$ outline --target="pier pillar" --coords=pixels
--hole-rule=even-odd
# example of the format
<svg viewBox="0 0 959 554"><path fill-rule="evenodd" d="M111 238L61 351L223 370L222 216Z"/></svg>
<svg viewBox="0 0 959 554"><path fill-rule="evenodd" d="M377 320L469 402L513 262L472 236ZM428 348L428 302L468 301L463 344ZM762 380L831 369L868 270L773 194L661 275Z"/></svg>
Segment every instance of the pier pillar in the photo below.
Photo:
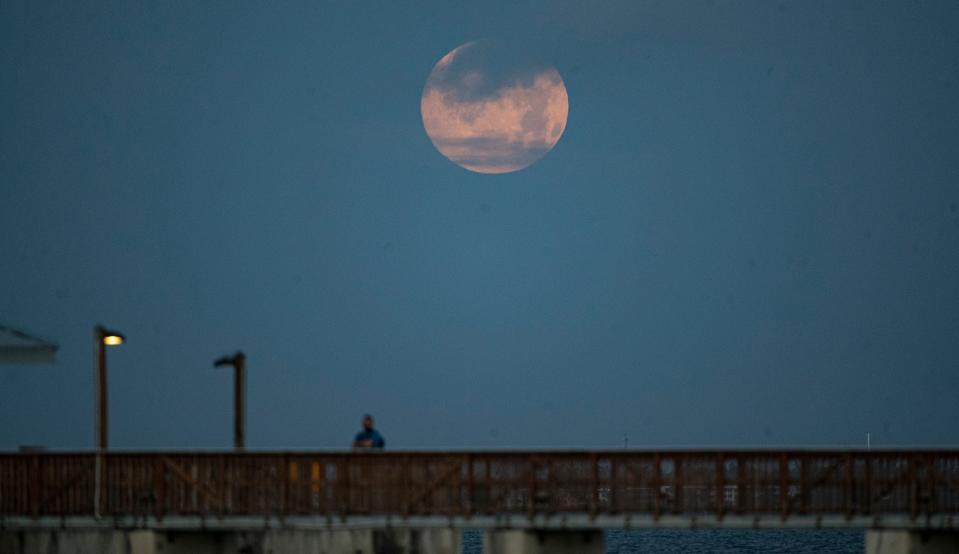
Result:
<svg viewBox="0 0 959 554"><path fill-rule="evenodd" d="M447 528L416 529L402 528L373 529L305 530L272 530L265 533L262 545L262 552L299 554L461 554L461 531Z"/></svg>
<svg viewBox="0 0 959 554"><path fill-rule="evenodd" d="M424 554L461 554L462 547L461 545L462 531L446 528L408 529L387 529L373 530L373 554L391 554L396 553L409 554L413 553Z"/></svg>
<svg viewBox="0 0 959 554"><path fill-rule="evenodd" d="M124 533L110 530L46 530L34 531L0 531L0 554L49 554L122 553L126 552L127 541Z"/></svg>
<svg viewBox="0 0 959 554"><path fill-rule="evenodd" d="M241 531L99 530L33 530L0 532L0 554L229 554L238 552L257 554L461 554L461 531L447 528L412 529L406 528L366 528L362 529L281 529Z"/></svg>
<svg viewBox="0 0 959 554"><path fill-rule="evenodd" d="M866 531L865 542L866 554L951 554L959 552L959 531L925 531L903 530L875 530L871 529Z"/></svg>
<svg viewBox="0 0 959 554"><path fill-rule="evenodd" d="M530 529L526 530L512 529L499 529L487 531L484 535L484 554L605 554L604 537L602 530L544 530Z"/></svg>
<svg viewBox="0 0 959 554"><path fill-rule="evenodd" d="M130 532L128 536L129 548L130 554L161 554L163 545L160 544L160 536L152 530L136 530Z"/></svg>

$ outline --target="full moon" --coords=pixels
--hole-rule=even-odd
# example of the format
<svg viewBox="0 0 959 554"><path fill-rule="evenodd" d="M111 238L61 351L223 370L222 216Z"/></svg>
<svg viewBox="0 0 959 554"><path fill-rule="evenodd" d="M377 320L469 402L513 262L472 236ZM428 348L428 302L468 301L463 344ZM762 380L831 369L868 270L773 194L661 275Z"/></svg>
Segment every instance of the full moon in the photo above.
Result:
<svg viewBox="0 0 959 554"><path fill-rule="evenodd" d="M513 172L527 167L541 158L555 146L565 130L568 114L568 95L561 76L556 69L504 43L493 40L481 40L464 44L449 52L436 63L424 87L421 99L421 115L426 132L439 152L453 162L471 171L490 174Z"/></svg>

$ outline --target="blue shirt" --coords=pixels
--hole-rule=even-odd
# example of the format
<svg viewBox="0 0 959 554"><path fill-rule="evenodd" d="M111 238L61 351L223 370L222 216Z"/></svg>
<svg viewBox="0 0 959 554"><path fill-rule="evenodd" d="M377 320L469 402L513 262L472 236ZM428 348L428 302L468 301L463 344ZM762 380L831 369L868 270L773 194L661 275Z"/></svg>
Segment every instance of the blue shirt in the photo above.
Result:
<svg viewBox="0 0 959 554"><path fill-rule="evenodd" d="M363 441L370 440L373 448L382 448L385 446L385 442L381 435L375 430L368 431L364 430L355 435L354 443L358 441Z"/></svg>

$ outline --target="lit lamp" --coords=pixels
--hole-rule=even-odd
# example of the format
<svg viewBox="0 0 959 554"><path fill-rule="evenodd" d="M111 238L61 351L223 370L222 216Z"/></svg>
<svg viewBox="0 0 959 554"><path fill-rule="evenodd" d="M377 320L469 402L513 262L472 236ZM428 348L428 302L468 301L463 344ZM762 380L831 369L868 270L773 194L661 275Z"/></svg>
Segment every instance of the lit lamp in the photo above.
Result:
<svg viewBox="0 0 959 554"><path fill-rule="evenodd" d="M125 340L124 335L116 331L106 329L98 324L94 331L94 336L96 359L95 375L96 383L96 405L97 409L96 420L96 432L97 448L102 451L108 448L108 440L107 381L106 346L120 346Z"/></svg>
<svg viewBox="0 0 959 554"><path fill-rule="evenodd" d="M218 359L214 363L214 367L219 367L232 366L234 369L234 445L237 450L244 450L245 436L245 362L246 356L242 352L238 352L232 356L224 356Z"/></svg>

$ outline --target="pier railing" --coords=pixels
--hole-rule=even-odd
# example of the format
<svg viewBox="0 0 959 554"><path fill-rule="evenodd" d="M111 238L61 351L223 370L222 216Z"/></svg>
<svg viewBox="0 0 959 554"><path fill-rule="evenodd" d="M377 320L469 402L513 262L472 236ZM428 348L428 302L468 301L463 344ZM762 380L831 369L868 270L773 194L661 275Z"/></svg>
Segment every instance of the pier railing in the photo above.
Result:
<svg viewBox="0 0 959 554"><path fill-rule="evenodd" d="M780 515L783 520L800 515L843 517L894 515L912 518L959 514L959 451L624 451L398 452L294 452L196 453L192 452L26 453L0 454L0 516L139 516L161 518L171 515L214 517L250 515L261 516L323 515L332 518L371 515L468 517L507 514L534 517L562 514L670 516Z"/></svg>

